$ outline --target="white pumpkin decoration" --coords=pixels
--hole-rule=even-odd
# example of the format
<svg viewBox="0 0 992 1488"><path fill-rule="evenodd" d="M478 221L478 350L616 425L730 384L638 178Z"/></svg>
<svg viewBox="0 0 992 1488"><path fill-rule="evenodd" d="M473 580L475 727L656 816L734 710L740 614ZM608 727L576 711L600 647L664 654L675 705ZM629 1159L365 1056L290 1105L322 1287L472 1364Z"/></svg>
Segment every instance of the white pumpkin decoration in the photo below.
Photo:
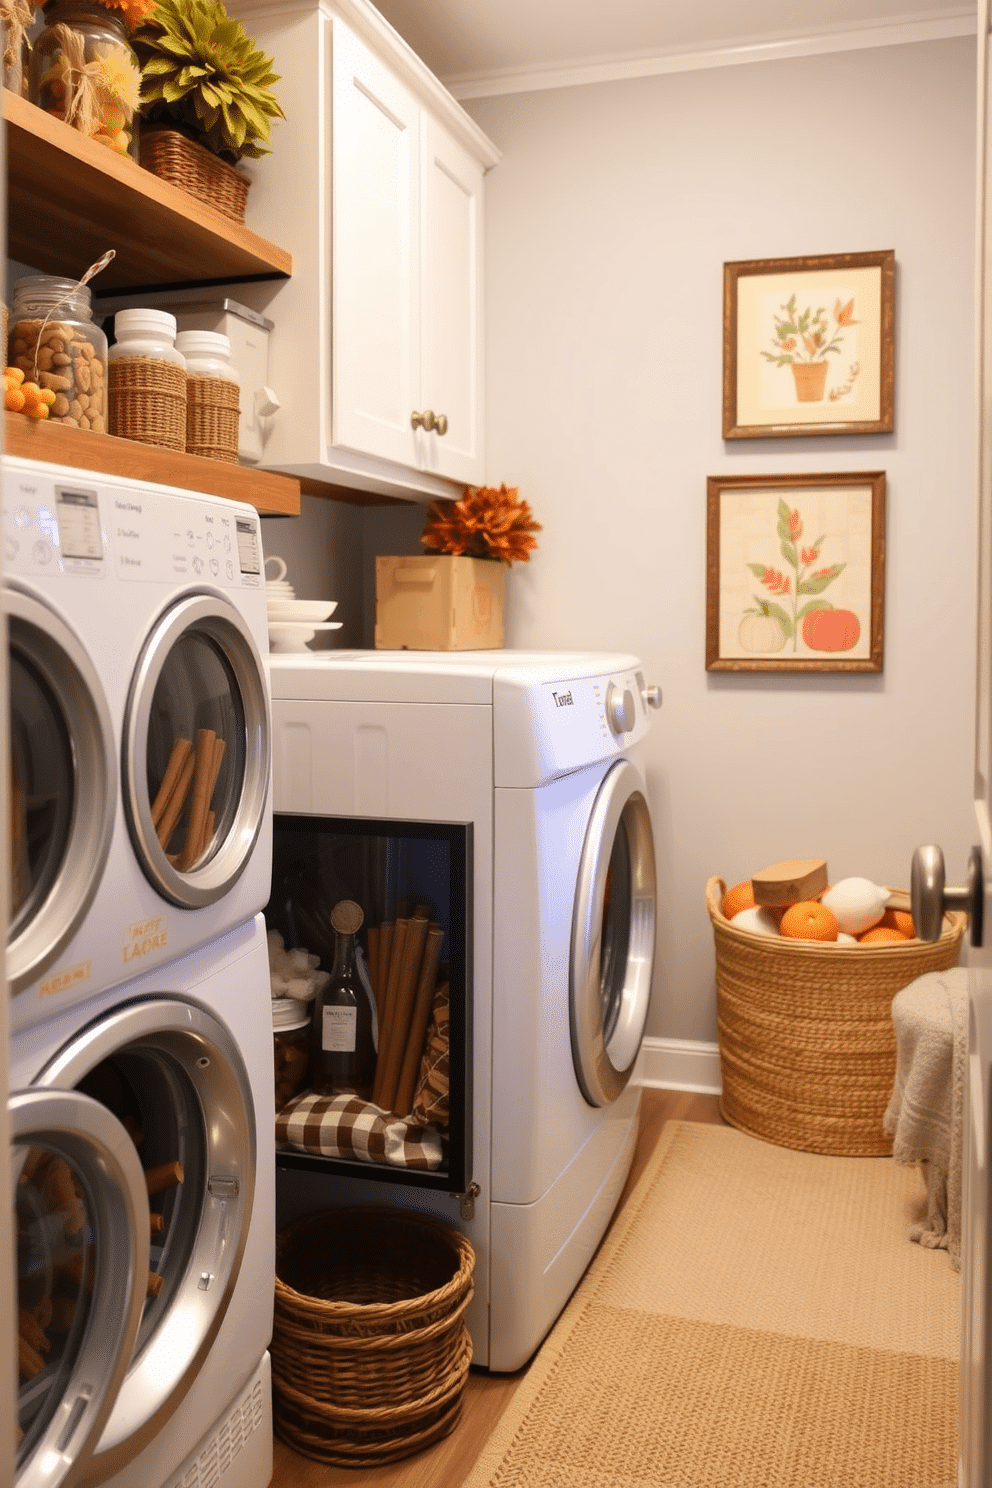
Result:
<svg viewBox="0 0 992 1488"><path fill-rule="evenodd" d="M780 651L784 647L786 638L784 630L778 620L768 613L746 613L741 621L738 630L738 642L742 649L755 653L768 653Z"/></svg>
<svg viewBox="0 0 992 1488"><path fill-rule="evenodd" d="M852 935L857 936L878 923L882 919L889 896L889 890L863 877L850 877L839 881L821 895L820 902L829 907L837 919L840 930Z"/></svg>
<svg viewBox="0 0 992 1488"><path fill-rule="evenodd" d="M769 910L762 907L755 906L743 909L731 918L730 924L738 928L758 933L779 936L778 920Z"/></svg>
<svg viewBox="0 0 992 1488"><path fill-rule="evenodd" d="M854 945L858 944L857 937L846 932L840 931L839 930L836 943L839 944L849 944Z"/></svg>

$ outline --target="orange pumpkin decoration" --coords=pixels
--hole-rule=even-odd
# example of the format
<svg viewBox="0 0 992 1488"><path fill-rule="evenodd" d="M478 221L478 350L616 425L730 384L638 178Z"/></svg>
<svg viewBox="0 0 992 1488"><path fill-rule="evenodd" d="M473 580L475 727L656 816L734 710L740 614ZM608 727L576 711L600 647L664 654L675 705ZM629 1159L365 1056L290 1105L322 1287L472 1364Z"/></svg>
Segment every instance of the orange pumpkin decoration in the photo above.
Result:
<svg viewBox="0 0 992 1488"><path fill-rule="evenodd" d="M906 942L910 937L898 930L881 924L873 927L857 937L858 944L892 943Z"/></svg>
<svg viewBox="0 0 992 1488"><path fill-rule="evenodd" d="M755 907L755 900L751 880L747 879L736 884L727 890L722 901L722 912L727 919L732 919L735 914L744 909Z"/></svg>
<svg viewBox="0 0 992 1488"><path fill-rule="evenodd" d="M837 919L827 907L816 901L802 901L792 905L786 909L780 922L780 934L788 938L805 939L830 942L836 941L839 929Z"/></svg>
<svg viewBox="0 0 992 1488"><path fill-rule="evenodd" d="M901 910L887 909L879 923L880 927L884 928L895 929L908 938L915 938L915 928L911 912Z"/></svg>
<svg viewBox="0 0 992 1488"><path fill-rule="evenodd" d="M844 609L818 609L811 612L804 617L802 632L804 641L811 649L826 652L843 652L852 649L860 639L861 628L859 619L853 611Z"/></svg>

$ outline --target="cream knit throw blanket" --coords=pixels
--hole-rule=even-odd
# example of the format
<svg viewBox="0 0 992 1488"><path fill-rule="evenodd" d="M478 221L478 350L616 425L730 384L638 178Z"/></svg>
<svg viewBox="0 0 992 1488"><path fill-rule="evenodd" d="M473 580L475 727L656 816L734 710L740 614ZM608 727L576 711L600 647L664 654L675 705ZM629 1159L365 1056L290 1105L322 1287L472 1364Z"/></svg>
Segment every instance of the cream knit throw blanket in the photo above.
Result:
<svg viewBox="0 0 992 1488"><path fill-rule="evenodd" d="M885 1130L894 1137L893 1156L898 1163L921 1163L927 1190L927 1214L925 1220L912 1228L910 1238L929 1248L947 1248L954 1269L960 1270L963 1120L967 1058L967 968L958 967L922 975L894 996L892 1011L897 1047L897 1063L893 1093L884 1117Z"/></svg>

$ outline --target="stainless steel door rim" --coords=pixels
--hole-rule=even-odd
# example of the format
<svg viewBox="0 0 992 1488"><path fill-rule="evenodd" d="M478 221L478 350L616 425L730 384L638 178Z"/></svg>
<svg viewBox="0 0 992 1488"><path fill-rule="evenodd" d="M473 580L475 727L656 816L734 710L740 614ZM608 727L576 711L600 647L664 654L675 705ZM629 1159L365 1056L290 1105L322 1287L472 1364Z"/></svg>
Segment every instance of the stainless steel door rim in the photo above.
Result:
<svg viewBox="0 0 992 1488"><path fill-rule="evenodd" d="M616 1101L630 1079L639 1052L648 1010L654 957L656 916L656 871L651 821L640 774L630 760L621 760L606 774L594 802L586 832L579 866L571 941L569 1005L573 1063L582 1094L590 1105L601 1107ZM619 863L625 875L623 946L603 945L608 905L607 891L615 848L622 854Z"/></svg>

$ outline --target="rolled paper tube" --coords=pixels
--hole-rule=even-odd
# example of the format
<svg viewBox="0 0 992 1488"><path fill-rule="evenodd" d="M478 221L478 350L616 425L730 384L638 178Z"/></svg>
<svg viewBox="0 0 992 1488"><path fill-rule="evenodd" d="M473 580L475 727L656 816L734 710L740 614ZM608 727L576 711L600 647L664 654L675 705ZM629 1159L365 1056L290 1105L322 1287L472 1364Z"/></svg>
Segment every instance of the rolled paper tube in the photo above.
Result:
<svg viewBox="0 0 992 1488"><path fill-rule="evenodd" d="M211 772L208 784L208 805L212 803L226 748L226 742L220 735L215 737L211 766ZM208 809L201 838L193 861L198 861L206 851L215 834L216 814L214 810Z"/></svg>
<svg viewBox="0 0 992 1488"><path fill-rule="evenodd" d="M180 1161L170 1161L145 1170L146 1189L150 1198L158 1194L181 1185L184 1180L184 1172Z"/></svg>
<svg viewBox="0 0 992 1488"><path fill-rule="evenodd" d="M63 1158L54 1156L44 1169L39 1184L40 1190L46 1202L63 1215L64 1233L67 1237L77 1235L83 1230L86 1220L85 1210L76 1191L71 1168Z"/></svg>
<svg viewBox="0 0 992 1488"><path fill-rule="evenodd" d="M165 1277L155 1272L149 1271L147 1276L146 1293L146 1297L157 1297L161 1292L164 1285Z"/></svg>
<svg viewBox="0 0 992 1488"><path fill-rule="evenodd" d="M367 931L368 971L374 994L378 997L379 961L380 949L379 945L380 931L378 927L369 927Z"/></svg>
<svg viewBox="0 0 992 1488"><path fill-rule="evenodd" d="M408 924L395 996L391 1005L379 1105L385 1110L391 1110L397 1094L397 1084L411 1018L428 929L427 918L412 918Z"/></svg>
<svg viewBox="0 0 992 1488"><path fill-rule="evenodd" d="M151 1211L149 1216L150 1220L150 1232L153 1234L159 1234L164 1233L165 1227L164 1215Z"/></svg>
<svg viewBox="0 0 992 1488"><path fill-rule="evenodd" d="M432 925L428 933L396 1094L392 1109L397 1116L410 1115L416 1082L426 1039L444 935L440 927Z"/></svg>
<svg viewBox="0 0 992 1488"><path fill-rule="evenodd" d="M152 822L157 827L173 790L177 782L182 768L192 749L191 740L180 736L175 741L163 776L151 808Z"/></svg>
<svg viewBox="0 0 992 1488"><path fill-rule="evenodd" d="M30 1309L21 1307L18 1311L18 1331L21 1338L25 1339L33 1349L42 1354L47 1353L50 1348L50 1342L43 1328Z"/></svg>
<svg viewBox="0 0 992 1488"><path fill-rule="evenodd" d="M18 1362L19 1374L22 1379L31 1379L41 1373L45 1367L44 1358L20 1335L18 1341Z"/></svg>
<svg viewBox="0 0 992 1488"><path fill-rule="evenodd" d="M377 1008L380 1036L380 1047L388 990L388 981L395 927L394 922L384 922L380 927L379 978L376 988Z"/></svg>
<svg viewBox="0 0 992 1488"><path fill-rule="evenodd" d="M161 847L166 848L186 801L193 779L195 764L195 758L192 751L187 757L168 803L156 829L157 838Z"/></svg>
<svg viewBox="0 0 992 1488"><path fill-rule="evenodd" d="M409 921L405 919L397 919L394 928L389 966L388 980L384 986L384 1010L380 1013L379 1034L379 1047L373 1089L373 1103L381 1107L382 1086L385 1073L385 1053L389 1046L392 1011L400 976Z"/></svg>
<svg viewBox="0 0 992 1488"><path fill-rule="evenodd" d="M48 1160L51 1155L47 1149L39 1147L29 1149L19 1175L20 1183L27 1183L33 1180L44 1163Z"/></svg>
<svg viewBox="0 0 992 1488"><path fill-rule="evenodd" d="M198 852L209 807L210 784L212 773L214 747L216 735L213 730L204 728L197 731L195 766L193 781L193 797L186 837L186 846L180 862L180 871L188 871Z"/></svg>

